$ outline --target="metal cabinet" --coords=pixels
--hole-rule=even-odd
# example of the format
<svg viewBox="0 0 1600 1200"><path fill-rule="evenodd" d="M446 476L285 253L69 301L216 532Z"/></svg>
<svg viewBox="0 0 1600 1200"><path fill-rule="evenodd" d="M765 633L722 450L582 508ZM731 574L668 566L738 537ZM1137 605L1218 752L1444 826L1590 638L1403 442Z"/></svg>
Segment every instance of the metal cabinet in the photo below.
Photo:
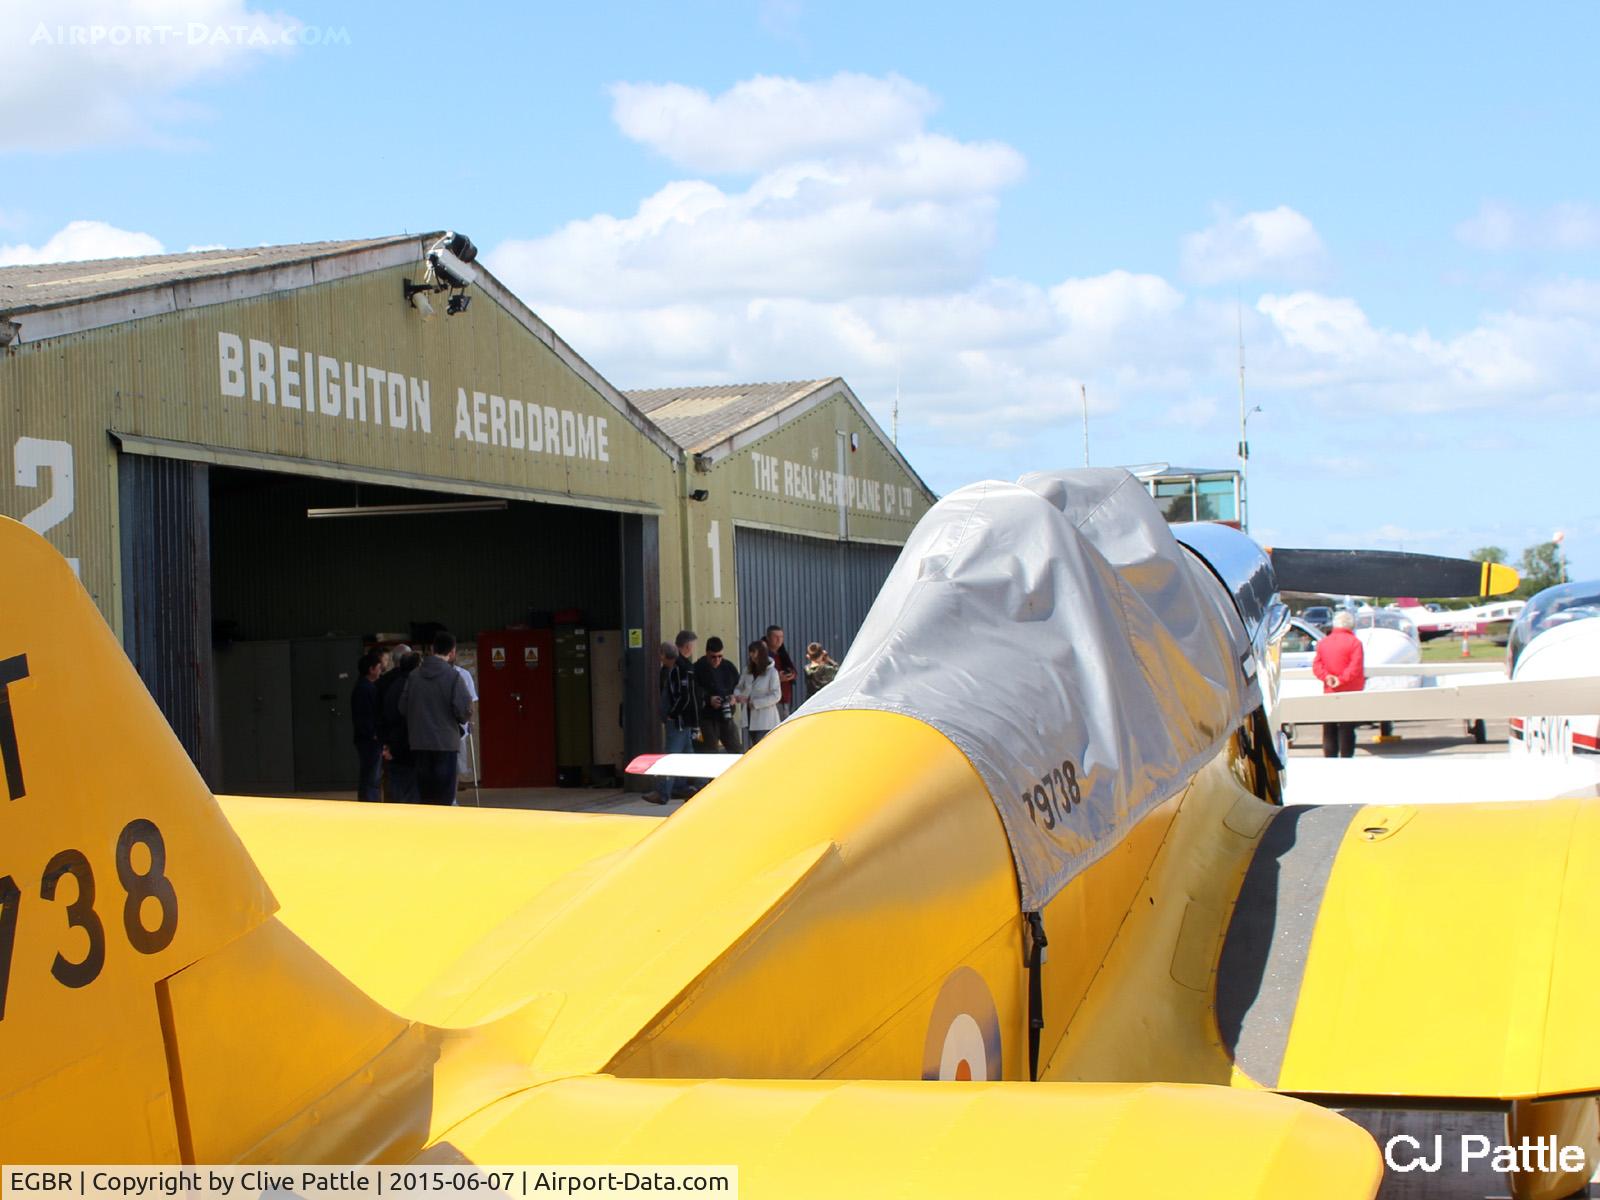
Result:
<svg viewBox="0 0 1600 1200"><path fill-rule="evenodd" d="M555 633L556 687L556 729L558 778L561 786L584 786L589 782L593 756L591 679L589 669L589 638L586 626L557 626Z"/></svg>
<svg viewBox="0 0 1600 1200"><path fill-rule="evenodd" d="M477 650L480 726L482 730L481 781L486 787L548 787L556 784L555 697L554 637L550 631L521 628L480 633Z"/></svg>

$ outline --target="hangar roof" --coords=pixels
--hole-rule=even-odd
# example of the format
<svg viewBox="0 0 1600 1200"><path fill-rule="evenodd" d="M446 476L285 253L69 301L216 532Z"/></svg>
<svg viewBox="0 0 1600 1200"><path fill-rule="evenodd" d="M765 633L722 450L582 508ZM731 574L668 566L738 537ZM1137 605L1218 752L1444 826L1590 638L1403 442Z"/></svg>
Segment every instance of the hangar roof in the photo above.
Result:
<svg viewBox="0 0 1600 1200"><path fill-rule="evenodd" d="M627 391L629 398L684 449L692 453L707 450L735 434L840 380L835 379L648 389Z"/></svg>
<svg viewBox="0 0 1600 1200"><path fill-rule="evenodd" d="M220 248L174 254L0 267L0 311L11 315L92 299L98 299L170 284L337 256L360 250L418 241L416 236L402 235L386 238L306 243L238 249Z"/></svg>
<svg viewBox="0 0 1600 1200"><path fill-rule="evenodd" d="M181 253L76 262L0 267L0 344L29 343L154 316L308 287L362 274L421 263L429 247L442 235L438 231L373 238L229 249L218 248ZM475 286L542 342L661 451L676 460L682 455L679 445L640 412L640 408L598 372L479 262Z"/></svg>
<svg viewBox="0 0 1600 1200"><path fill-rule="evenodd" d="M625 394L681 448L708 466L742 449L835 396L843 396L906 473L930 499L935 496L841 377L817 380L674 387L630 390Z"/></svg>

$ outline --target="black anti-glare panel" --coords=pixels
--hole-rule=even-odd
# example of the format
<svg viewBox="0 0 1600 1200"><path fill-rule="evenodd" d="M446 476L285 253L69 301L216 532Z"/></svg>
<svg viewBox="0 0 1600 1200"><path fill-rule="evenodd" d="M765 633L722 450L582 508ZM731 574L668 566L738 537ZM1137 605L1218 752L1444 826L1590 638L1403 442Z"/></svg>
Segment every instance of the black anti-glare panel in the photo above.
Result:
<svg viewBox="0 0 1600 1200"><path fill-rule="evenodd" d="M1324 894L1338 850L1359 805L1292 806L1277 813L1262 836L1237 898L1219 961L1216 988L1216 1017L1224 1045L1239 1067L1250 1079L1267 1088L1276 1088L1309 956L1309 949Z"/></svg>

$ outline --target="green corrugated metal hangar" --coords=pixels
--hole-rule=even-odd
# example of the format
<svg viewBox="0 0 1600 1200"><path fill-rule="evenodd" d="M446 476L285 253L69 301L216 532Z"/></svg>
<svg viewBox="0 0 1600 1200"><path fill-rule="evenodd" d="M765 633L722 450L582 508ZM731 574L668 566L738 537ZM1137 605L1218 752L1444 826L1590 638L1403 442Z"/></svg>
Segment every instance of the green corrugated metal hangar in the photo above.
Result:
<svg viewBox="0 0 1600 1200"><path fill-rule="evenodd" d="M439 626L455 632L482 693L483 782L522 786L604 780L656 741L653 644L685 624L735 643L775 622L842 655L889 563L933 497L843 381L619 392L447 234L435 234L0 269L0 455L0 513L24 520L68 556L212 786L266 792L341 790L354 785L347 700L356 656L373 642L415 641ZM499 712L526 685L548 700Z"/></svg>
<svg viewBox="0 0 1600 1200"><path fill-rule="evenodd" d="M705 550L712 560L711 593L698 595L694 611L709 614L717 631L737 632L740 646L761 636L770 623L789 630L797 661L807 641L817 640L841 660L909 531L931 503L930 492L841 378L814 381L635 390L627 395L683 449L691 466L691 488L705 491L706 501L688 507L684 546ZM724 572L730 559L733 596L726 595ZM685 571L691 587L705 575Z"/></svg>

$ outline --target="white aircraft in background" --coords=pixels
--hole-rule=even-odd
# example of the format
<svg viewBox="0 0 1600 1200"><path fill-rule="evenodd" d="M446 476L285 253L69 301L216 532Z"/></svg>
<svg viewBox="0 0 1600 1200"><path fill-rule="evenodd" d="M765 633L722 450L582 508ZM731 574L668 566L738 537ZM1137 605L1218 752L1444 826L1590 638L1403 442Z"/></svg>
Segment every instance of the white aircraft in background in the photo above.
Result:
<svg viewBox="0 0 1600 1200"><path fill-rule="evenodd" d="M1543 798L1600 794L1600 579L1550 587L1525 604L1509 632L1506 664L1460 663L1421 664L1416 670L1431 677L1432 686L1402 692L1373 690L1345 695L1290 693L1281 700L1275 719L1280 723L1336 721L1381 722L1459 718L1480 723L1485 718L1508 718L1512 729L1507 753L1438 758L1425 755L1365 755L1349 760L1295 759L1285 792L1289 803L1347 802L1350 794L1381 784L1390 790L1409 777L1416 783L1405 790L1418 802Z"/></svg>
<svg viewBox="0 0 1600 1200"><path fill-rule="evenodd" d="M1413 623L1421 641L1432 640L1450 631L1450 612L1435 601L1424 605L1417 597L1399 597L1387 608L1401 613Z"/></svg>
<svg viewBox="0 0 1600 1200"><path fill-rule="evenodd" d="M1406 665L1421 663L1419 630L1415 623L1403 613L1392 609L1363 606L1355 612L1355 634L1363 646L1365 663L1375 666ZM1424 681L1421 675L1379 674L1367 682L1366 691L1381 691L1421 687Z"/></svg>
<svg viewBox="0 0 1600 1200"><path fill-rule="evenodd" d="M1491 637L1498 644L1505 645L1510 629L1525 608L1527 602L1523 600L1509 600L1490 605L1482 605L1463 611L1477 624L1473 632ZM1458 632L1469 632L1463 627Z"/></svg>
<svg viewBox="0 0 1600 1200"><path fill-rule="evenodd" d="M1450 610L1438 605L1422 605L1415 597L1402 597L1388 608L1407 617L1415 624L1419 640L1427 641L1446 636L1488 635L1503 645L1510 628L1526 604L1524 600L1498 600L1464 609Z"/></svg>

